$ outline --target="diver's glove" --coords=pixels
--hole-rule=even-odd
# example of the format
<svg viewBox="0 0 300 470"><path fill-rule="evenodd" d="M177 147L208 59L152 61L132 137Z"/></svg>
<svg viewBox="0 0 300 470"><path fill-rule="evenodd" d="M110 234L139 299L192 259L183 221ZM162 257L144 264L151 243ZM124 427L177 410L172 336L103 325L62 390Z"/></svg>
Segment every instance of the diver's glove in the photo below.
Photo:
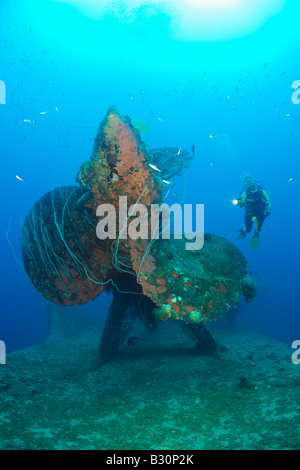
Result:
<svg viewBox="0 0 300 470"><path fill-rule="evenodd" d="M240 208L243 208L245 204L241 199L237 199L237 203Z"/></svg>
<svg viewBox="0 0 300 470"><path fill-rule="evenodd" d="M240 235L238 237L239 239L243 239L246 238L246 227L244 227L238 230L239 233L240 231Z"/></svg>

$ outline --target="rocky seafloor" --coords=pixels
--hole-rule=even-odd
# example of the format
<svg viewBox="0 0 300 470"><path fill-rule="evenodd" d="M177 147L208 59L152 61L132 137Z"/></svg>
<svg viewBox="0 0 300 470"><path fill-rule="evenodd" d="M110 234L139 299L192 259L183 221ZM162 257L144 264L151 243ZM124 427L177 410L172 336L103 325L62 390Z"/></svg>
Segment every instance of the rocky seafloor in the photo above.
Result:
<svg viewBox="0 0 300 470"><path fill-rule="evenodd" d="M98 367L95 357L101 331L96 327L79 331L71 337L8 354L6 365L0 365L0 449L48 449L159 450L236 449L300 449L300 366L291 362L291 346L255 333L213 324L212 331L221 345L220 352L214 356L199 355L193 349L193 341L181 331L179 324L166 322L151 330L144 330L137 324L133 333L139 338L132 347L124 344L118 357Z"/></svg>

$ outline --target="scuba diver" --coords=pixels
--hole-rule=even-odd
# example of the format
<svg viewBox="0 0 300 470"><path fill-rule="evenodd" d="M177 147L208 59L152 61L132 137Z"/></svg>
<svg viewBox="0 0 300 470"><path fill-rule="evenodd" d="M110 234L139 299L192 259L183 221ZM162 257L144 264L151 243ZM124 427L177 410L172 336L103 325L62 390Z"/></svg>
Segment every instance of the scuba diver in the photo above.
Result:
<svg viewBox="0 0 300 470"><path fill-rule="evenodd" d="M239 205L242 209L245 205L245 227L239 230L240 232L239 239L246 238L246 234L251 232L253 223L255 223L255 231L252 239L250 243L250 248L257 248L259 243L259 236L264 221L270 214L270 200L268 195L260 182L255 181L251 176L246 176L244 180L245 184L245 187L240 194L239 199L235 200L233 204Z"/></svg>

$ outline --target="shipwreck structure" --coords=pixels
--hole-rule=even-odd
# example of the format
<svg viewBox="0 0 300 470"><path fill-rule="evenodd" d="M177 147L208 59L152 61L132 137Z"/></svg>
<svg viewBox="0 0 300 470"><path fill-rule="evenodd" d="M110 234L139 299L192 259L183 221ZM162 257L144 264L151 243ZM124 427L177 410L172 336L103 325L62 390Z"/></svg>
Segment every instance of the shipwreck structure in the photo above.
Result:
<svg viewBox="0 0 300 470"><path fill-rule="evenodd" d="M123 198L138 211L142 204L146 208L165 201L173 178L187 167L193 156L187 150L170 147L148 151L139 134L128 117L124 117L111 105L98 129L90 159L82 163L76 175L77 185L56 188L41 197L27 214L22 233L22 251L25 270L34 287L49 301L62 306L82 305L96 298L105 290L113 290L113 300L100 343L100 354L108 357L114 354L126 336L129 326L128 317L141 316L147 321L180 320L195 335L199 349L214 349L216 344L206 327L207 323L216 319L237 305L243 293L249 302L255 295L247 270L246 261L237 247L223 238L209 233L205 233L203 249L196 251L186 251L184 240L176 239L132 239L121 236L136 222L132 212L122 216L119 199ZM122 228L115 239L99 239L96 234L97 220L97 208L104 204L111 204L116 210L116 224ZM161 231L161 225L157 225L157 233Z"/></svg>

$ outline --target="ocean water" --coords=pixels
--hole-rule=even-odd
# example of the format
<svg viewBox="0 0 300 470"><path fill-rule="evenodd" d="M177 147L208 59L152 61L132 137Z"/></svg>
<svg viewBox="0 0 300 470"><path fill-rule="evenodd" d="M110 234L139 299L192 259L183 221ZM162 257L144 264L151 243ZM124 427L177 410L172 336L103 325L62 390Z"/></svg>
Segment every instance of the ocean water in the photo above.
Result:
<svg viewBox="0 0 300 470"><path fill-rule="evenodd" d="M300 7L298 0L254 2L212 2L209 12L204 2L150 2L1 0L0 9L0 72L1 240L1 287L0 338L6 345L6 364L0 364L0 422L5 424L0 433L0 448L199 449L297 449L300 445L298 397L300 365L292 363L292 343L300 338L299 307L299 197L300 107L297 90L300 84L298 19ZM49 305L31 284L22 267L21 233L26 214L42 195L58 186L73 185L79 165L90 156L98 127L110 105L114 105L122 115L149 123L149 133L142 135L149 148L170 147L189 149L195 145L195 156L189 167L177 178L167 203L179 202L177 196L184 195L184 203L205 205L205 231L224 237L239 248L248 262L248 268L257 285L257 295L249 305L242 298L234 326L224 318L211 326L211 331L224 349L218 358L194 353L192 343L176 324L164 323L150 333L137 324L132 331L140 340L132 347L123 344L118 358L97 369L93 360L112 298L112 294L104 293L93 302L74 308L75 328L54 343L49 342ZM262 182L271 200L271 216L265 221L257 250L249 247L250 238L238 240L238 231L243 225L243 211L232 203L244 186L243 178L247 173ZM69 410L62 419L60 412L66 406ZM192 401L184 385L186 381L192 394ZM261 423L254 422L255 413L260 417ZM27 386L18 388L20 379Z"/></svg>

